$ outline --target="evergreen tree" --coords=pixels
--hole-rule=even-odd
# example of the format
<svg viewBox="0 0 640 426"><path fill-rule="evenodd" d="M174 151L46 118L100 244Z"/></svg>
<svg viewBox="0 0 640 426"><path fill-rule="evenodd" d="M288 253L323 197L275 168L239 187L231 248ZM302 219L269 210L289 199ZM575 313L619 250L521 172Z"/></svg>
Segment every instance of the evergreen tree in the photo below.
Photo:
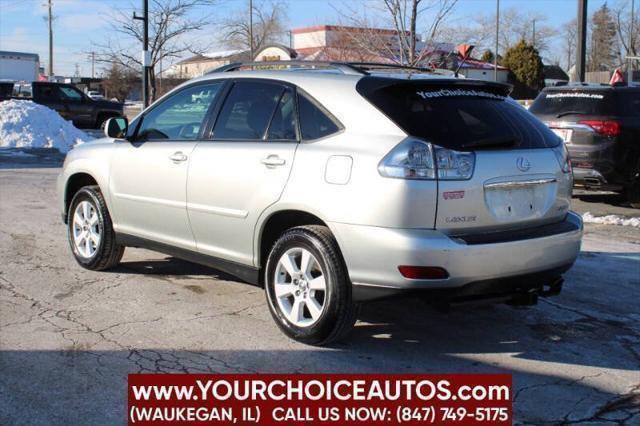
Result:
<svg viewBox="0 0 640 426"><path fill-rule="evenodd" d="M616 25L611 11L605 2L592 16L592 25L589 61L588 69L591 71L610 71L617 66Z"/></svg>
<svg viewBox="0 0 640 426"><path fill-rule="evenodd" d="M538 50L524 40L522 40L507 51L502 61L502 65L510 69L514 83L514 96L519 97L534 97L537 93L544 85L543 64L540 56Z"/></svg>
<svg viewBox="0 0 640 426"><path fill-rule="evenodd" d="M486 49L488 50L485 50L480 58L481 61L486 62L493 63L494 59L494 55L492 51L490 49Z"/></svg>

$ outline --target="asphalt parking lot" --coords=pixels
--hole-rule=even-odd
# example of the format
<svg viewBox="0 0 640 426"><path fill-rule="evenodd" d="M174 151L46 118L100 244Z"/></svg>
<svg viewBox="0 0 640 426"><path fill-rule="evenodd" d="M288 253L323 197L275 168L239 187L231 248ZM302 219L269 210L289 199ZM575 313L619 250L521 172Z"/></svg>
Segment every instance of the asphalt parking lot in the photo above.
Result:
<svg viewBox="0 0 640 426"><path fill-rule="evenodd" d="M294 343L279 332L270 317L262 290L236 281L217 271L139 249L128 249L121 265L114 271L98 273L81 269L71 257L55 200L55 179L60 158L43 152L30 156L0 156L0 408L0 424L122 424L126 405L126 374L138 372L439 372L509 372L514 376L514 406L516 422L524 424L595 422L640 424L640 228L587 224L582 254L574 268L566 275L566 287L560 296L543 300L533 308L513 308L505 305L467 308L446 314L435 312L417 300L399 299L367 304L349 340L325 349ZM639 216L614 195L584 193L576 199L576 210Z"/></svg>

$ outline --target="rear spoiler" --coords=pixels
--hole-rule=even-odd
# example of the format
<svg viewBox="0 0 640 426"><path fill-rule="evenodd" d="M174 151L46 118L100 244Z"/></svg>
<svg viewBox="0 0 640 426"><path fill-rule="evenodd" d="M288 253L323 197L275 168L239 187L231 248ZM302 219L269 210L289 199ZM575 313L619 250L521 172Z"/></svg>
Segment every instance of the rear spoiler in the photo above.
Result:
<svg viewBox="0 0 640 426"><path fill-rule="evenodd" d="M367 97L374 92L394 86L401 87L414 87L417 89L431 90L450 89L462 89L486 92L499 96L506 97L512 92L513 86L509 84L487 81L466 79L446 78L433 78L405 79L371 76L366 76L359 80L356 86L357 91L362 95Z"/></svg>

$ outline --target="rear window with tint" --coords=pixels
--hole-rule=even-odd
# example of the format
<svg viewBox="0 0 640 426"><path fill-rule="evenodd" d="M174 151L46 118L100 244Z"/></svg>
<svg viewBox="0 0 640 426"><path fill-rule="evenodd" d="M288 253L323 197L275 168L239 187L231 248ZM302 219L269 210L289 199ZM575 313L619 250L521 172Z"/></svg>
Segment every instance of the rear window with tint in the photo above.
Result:
<svg viewBox="0 0 640 426"><path fill-rule="evenodd" d="M575 115L614 115L615 102L613 98L614 93L602 90L582 91L568 90L564 91L560 90L551 90L553 91L542 92L536 99L529 110L536 115L550 115L556 117Z"/></svg>
<svg viewBox="0 0 640 426"><path fill-rule="evenodd" d="M360 90L360 93L409 134L450 149L463 150L490 149L531 149L557 146L560 142L559 138L534 116L514 101L489 88L485 90L481 86L472 88L455 86L445 87L413 82L394 84L371 90Z"/></svg>

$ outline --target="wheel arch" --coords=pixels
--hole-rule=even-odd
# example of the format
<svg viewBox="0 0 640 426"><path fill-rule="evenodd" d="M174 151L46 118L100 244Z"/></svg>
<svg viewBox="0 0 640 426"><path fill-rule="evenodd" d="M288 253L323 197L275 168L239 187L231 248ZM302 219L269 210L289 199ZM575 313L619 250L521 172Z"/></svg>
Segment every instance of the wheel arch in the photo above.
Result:
<svg viewBox="0 0 640 426"><path fill-rule="evenodd" d="M317 214L302 209L292 208L285 208L268 213L258 225L258 230L255 243L255 265L262 269L265 265L270 249L282 233L291 228L306 225L320 225L329 227L328 223Z"/></svg>
<svg viewBox="0 0 640 426"><path fill-rule="evenodd" d="M79 171L70 175L66 181L64 191L64 212L65 224L67 220L67 216L71 202L76 193L83 187L93 185L100 187L98 181L89 173L83 171Z"/></svg>

